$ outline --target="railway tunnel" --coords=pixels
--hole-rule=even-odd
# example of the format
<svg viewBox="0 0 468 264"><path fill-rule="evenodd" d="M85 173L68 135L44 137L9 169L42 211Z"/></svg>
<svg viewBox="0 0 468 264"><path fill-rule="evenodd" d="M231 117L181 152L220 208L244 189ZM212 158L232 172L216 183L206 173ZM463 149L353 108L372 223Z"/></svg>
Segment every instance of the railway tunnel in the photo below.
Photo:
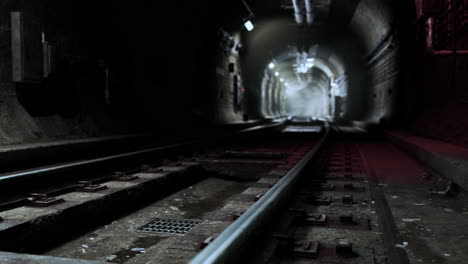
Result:
<svg viewBox="0 0 468 264"><path fill-rule="evenodd" d="M468 202L466 194L468 186L467 55L468 0L260 0L131 2L78 0L67 1L51 0L27 1L1 0L0 13L0 263L379 263L468 263Z"/></svg>

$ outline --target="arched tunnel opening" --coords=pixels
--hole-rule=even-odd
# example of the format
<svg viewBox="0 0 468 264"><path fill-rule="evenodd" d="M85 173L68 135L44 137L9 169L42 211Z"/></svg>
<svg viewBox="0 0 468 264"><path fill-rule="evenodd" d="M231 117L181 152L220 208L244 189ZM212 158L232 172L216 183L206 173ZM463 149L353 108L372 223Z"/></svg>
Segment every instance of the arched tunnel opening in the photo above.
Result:
<svg viewBox="0 0 468 264"><path fill-rule="evenodd" d="M177 1L45 0L25 1L0 0L0 263L129 263L366 263L371 264L466 263L468 258L468 118L468 0L233 0Z"/></svg>
<svg viewBox="0 0 468 264"><path fill-rule="evenodd" d="M410 83L414 77L408 70L412 62L409 57L399 55L402 51L411 53L416 40L411 28L404 27L413 18L409 13L416 12L414 3L378 1L279 1L234 1L223 3L190 4L178 9L172 3L160 8L176 9L187 19L174 21L169 27L160 26L155 34L153 24L162 25L166 20L150 16L157 6L130 6L97 4L90 10L88 1L79 1L68 7L53 0L35 7L24 7L18 16L26 17L28 37L35 40L14 52L20 56L22 50L42 48L44 54L36 56L27 72L15 71L19 103L31 116L46 117L63 112L52 105L62 105L68 118L94 119L93 111L105 111L119 122L150 120L134 123L136 132L139 128L177 131L181 124L173 121L172 114L185 119L200 130L208 127L258 121L297 115L303 115L315 119L346 123L376 124L402 121L397 113L419 109L410 102L417 91ZM120 20L130 11L143 13L139 16L130 16L130 21ZM210 8L233 11L228 13L212 12ZM91 90L101 99L88 100L93 96ZM158 114L167 110L172 116ZM174 99L178 104L165 104ZM10 10L22 8L11 5ZM63 91L63 86L74 87ZM63 34L73 28L70 34Z"/></svg>
<svg viewBox="0 0 468 264"><path fill-rule="evenodd" d="M313 119L325 120L335 122L346 122L359 121L376 124L382 120L394 117L395 108L393 91L398 90L399 66L403 63L399 59L399 50L396 46L398 39L389 39L389 34L393 37L390 24L396 7L384 2L375 1L367 3L331 1L327 4L307 1L286 1L274 12L259 13L255 20L256 28L250 32L244 29L243 52L240 59L244 62L245 84L255 90L250 93L252 106L249 110L263 118L271 118L289 116L307 116ZM262 11L262 7L274 5L270 2L255 1L254 9ZM361 9L366 9L366 19L352 16ZM383 85L391 92L377 96L379 86ZM392 75L392 79L382 80L383 75ZM388 54L380 61L383 51ZM378 61L379 70L374 64Z"/></svg>
<svg viewBox="0 0 468 264"><path fill-rule="evenodd" d="M337 62L334 66L330 61L325 61L316 55L318 47L318 45L312 48L308 51L300 51L296 48L290 50L285 57L279 56L272 60L268 65L268 69L265 69L265 76L262 82L262 92L261 101L262 113L264 117L287 116L307 116L317 120L337 121L346 116L346 100L348 89L348 81L342 65Z"/></svg>

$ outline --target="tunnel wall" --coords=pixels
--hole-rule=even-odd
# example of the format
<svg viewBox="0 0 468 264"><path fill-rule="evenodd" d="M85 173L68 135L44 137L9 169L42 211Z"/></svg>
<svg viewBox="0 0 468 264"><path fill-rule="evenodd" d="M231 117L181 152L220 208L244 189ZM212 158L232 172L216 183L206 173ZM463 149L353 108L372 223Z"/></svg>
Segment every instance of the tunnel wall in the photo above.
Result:
<svg viewBox="0 0 468 264"><path fill-rule="evenodd" d="M242 112L234 107L232 74L228 68L230 60L236 63L237 58L224 55L219 34L219 18L208 7L218 7L211 1L206 1L203 5L196 3L139 3L130 4L117 1L72 1L46 0L29 1L5 0L0 8L0 144L22 143L63 139L146 132L161 134L184 133L210 126L236 122L242 119ZM30 18L41 23L47 41L56 47L56 71L49 77L36 82L16 83L12 81L12 60L10 11L22 11ZM154 14L171 11L175 12L172 20ZM109 71L109 89L106 96L105 69ZM219 94L225 94L226 100L216 104Z"/></svg>
<svg viewBox="0 0 468 264"><path fill-rule="evenodd" d="M450 54L454 49L464 52L468 49L468 37L464 34L457 34L456 49L449 35L439 37L450 41L444 46L433 49L427 46L427 36L426 20L430 17L445 14L446 5L439 1L424 0L420 1L406 0L388 2L384 1L361 1L350 25L351 29L358 32L366 41L368 48L368 55L366 59L371 77L370 85L372 92L369 97L372 106L366 121L383 124L385 128L400 129L405 129L417 135L443 141L457 145L468 147L468 94L467 90L468 54ZM372 22L364 24L366 20Z"/></svg>
<svg viewBox="0 0 468 264"><path fill-rule="evenodd" d="M468 114L468 93L466 88L468 83L468 69L467 65L468 59L468 55L457 55L456 61L453 55L449 56L434 55L426 53L420 55L421 64L417 76L416 88L420 95L419 110L415 118L410 124L410 130L415 134L451 143L457 145L468 147L468 119L466 118Z"/></svg>
<svg viewBox="0 0 468 264"><path fill-rule="evenodd" d="M228 44L220 44L217 54L216 73L216 89L214 89L215 94L213 96L214 121L219 124L226 124L243 122L245 106L244 97L246 89L242 77L242 67L240 61L239 50L236 48L238 44L242 42L240 33L232 33L233 43L230 45L235 45L231 48Z"/></svg>
<svg viewBox="0 0 468 264"><path fill-rule="evenodd" d="M412 109L407 115L411 117L407 122L406 129L417 135L443 141L457 145L468 147L468 104L468 55L464 54L443 54L457 49L462 52L468 50L468 37L466 33L457 34L455 47L452 37L440 35L442 39L449 40L446 45L435 49L429 48L426 41L428 34L426 20L430 17L445 13L446 5L441 1L424 0L406 3L407 9L412 12L406 15L404 22L408 34L404 40L407 48L406 57L413 61L413 68L403 68L413 75L410 82L413 86L406 90L413 92L405 95Z"/></svg>
<svg viewBox="0 0 468 264"><path fill-rule="evenodd" d="M28 17L43 22L45 18L43 16L45 12L60 12L51 6L46 7L46 1L7 1L2 1L0 12L0 144L6 144L48 140L60 138L95 136L118 131L115 126L110 125L109 117L104 111L98 115L92 115L91 111L97 111L98 107L93 100L78 101L80 96L84 96L91 89L83 89L92 86L95 82L86 80L92 78L92 70L88 71L88 76L81 78L76 78L72 81L63 83L59 79L55 85L42 83L37 83L17 85L12 81L12 65L11 32L10 12L20 10L28 13ZM62 47L66 49L73 48L69 45L72 41L77 45L86 39L81 38L79 32L75 32L75 36L67 36L69 42ZM49 24L51 30L58 32L65 32L67 23L61 24ZM98 70L97 64L94 69Z"/></svg>
<svg viewBox="0 0 468 264"><path fill-rule="evenodd" d="M369 77L369 92L363 95L364 100L368 102L368 110L362 121L373 123L380 123L382 120L394 118L394 99L398 74L399 52L393 23L394 17L391 6L388 1L362 0L359 3L349 25L351 31L355 32L363 42L366 51L366 55L363 59L364 64L366 64Z"/></svg>

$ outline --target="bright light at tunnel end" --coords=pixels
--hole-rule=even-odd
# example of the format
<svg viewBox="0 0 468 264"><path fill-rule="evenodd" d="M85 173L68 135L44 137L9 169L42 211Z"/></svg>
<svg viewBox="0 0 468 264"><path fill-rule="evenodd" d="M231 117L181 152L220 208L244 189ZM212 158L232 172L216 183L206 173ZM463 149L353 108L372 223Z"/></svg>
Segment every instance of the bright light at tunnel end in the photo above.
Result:
<svg viewBox="0 0 468 264"><path fill-rule="evenodd" d="M306 56L308 56L307 53L298 53L298 55L296 59L297 60L297 64L294 65L298 73L306 73L315 66L315 58L310 58Z"/></svg>
<svg viewBox="0 0 468 264"><path fill-rule="evenodd" d="M244 25L245 27L249 32L253 30L254 29L254 25L253 24L250 20L246 22L245 23Z"/></svg>
<svg viewBox="0 0 468 264"><path fill-rule="evenodd" d="M326 47L319 50L319 45L317 44L305 48L301 46L291 46L275 56L268 58L263 67L263 74L261 100L261 110L264 117L273 117L277 115L302 116L309 116L317 120L333 120L343 117L346 110L348 84L345 66L339 57ZM328 57L323 57L322 50L326 53Z"/></svg>

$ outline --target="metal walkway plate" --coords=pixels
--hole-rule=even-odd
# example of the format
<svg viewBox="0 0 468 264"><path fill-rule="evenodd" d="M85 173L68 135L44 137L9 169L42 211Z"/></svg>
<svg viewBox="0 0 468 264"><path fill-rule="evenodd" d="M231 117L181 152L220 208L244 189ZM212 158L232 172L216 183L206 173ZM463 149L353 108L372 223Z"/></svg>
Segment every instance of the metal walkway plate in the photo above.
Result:
<svg viewBox="0 0 468 264"><path fill-rule="evenodd" d="M135 230L138 232L156 233L167 234L177 234L181 235L186 233L192 229L196 226L201 222L200 220L184 219L171 219L157 218L144 225Z"/></svg>

